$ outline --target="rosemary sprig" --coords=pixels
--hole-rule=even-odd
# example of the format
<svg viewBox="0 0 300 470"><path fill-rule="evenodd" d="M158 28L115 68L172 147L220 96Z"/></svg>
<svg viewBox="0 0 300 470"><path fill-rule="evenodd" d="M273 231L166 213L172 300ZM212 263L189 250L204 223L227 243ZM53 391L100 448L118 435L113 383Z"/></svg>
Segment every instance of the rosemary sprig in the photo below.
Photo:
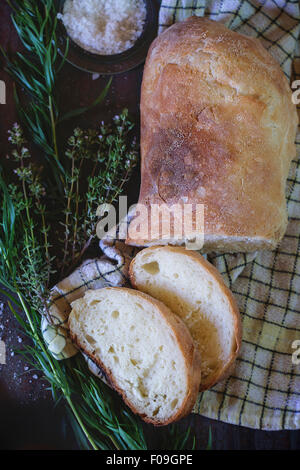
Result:
<svg viewBox="0 0 300 470"><path fill-rule="evenodd" d="M5 55L7 62L7 69L17 83L27 91L31 98L25 109L21 105L16 89L15 95L20 115L35 143L42 148L46 156L55 158L57 164L52 168L58 168L63 171L59 156L56 127L59 114L56 99L56 77L64 62L58 53L56 30L57 30L57 15L53 0L38 1L28 0L6 0L13 12L12 21L26 51L25 53L17 53L16 58L11 60Z"/></svg>
<svg viewBox="0 0 300 470"><path fill-rule="evenodd" d="M50 164L57 183L61 189L64 183L61 177L64 173L63 156L57 137L57 130L60 123L74 116L80 115L103 101L111 84L111 78L107 85L91 106L84 107L67 112L65 115L61 115L58 105L58 97L57 76L65 62L68 52L68 41L62 57L59 52L57 33L58 23L56 6L54 0L6 0L12 9L12 21L26 52L18 52L15 58L10 59L2 48L1 50L6 60L6 69L17 83L27 92L29 98L26 102L26 108L22 104L17 89L14 90L15 99L21 120L33 141L43 152Z"/></svg>

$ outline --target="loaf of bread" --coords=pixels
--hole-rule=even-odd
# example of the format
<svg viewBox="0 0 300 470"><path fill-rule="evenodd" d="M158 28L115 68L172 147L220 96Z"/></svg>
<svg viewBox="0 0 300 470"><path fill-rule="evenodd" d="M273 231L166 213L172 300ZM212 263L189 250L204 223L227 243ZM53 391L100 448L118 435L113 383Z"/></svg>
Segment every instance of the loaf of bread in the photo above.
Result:
<svg viewBox="0 0 300 470"><path fill-rule="evenodd" d="M149 51L143 77L141 100L141 184L139 203L149 208L153 205L204 204L204 249L222 252L235 252L274 248L282 238L287 224L285 189L290 163L295 155L295 134L298 120L289 84L278 64L257 39L245 36L229 30L223 24L194 16L169 28L154 41ZM142 235L129 233L127 242L133 245L146 246L157 244L181 244L194 235L193 229L186 228L181 239L174 238L170 240L164 227L157 235L158 218L148 223L147 214L139 216L139 223L144 230Z"/></svg>
<svg viewBox="0 0 300 470"><path fill-rule="evenodd" d="M239 351L241 343L241 326L240 315L235 301L231 292L225 285L218 271L198 253L186 250L180 247L163 246L147 248L139 252L132 261L130 267L130 279L133 286L161 301L167 306L186 323L201 354L201 379L200 390L208 389L217 382L224 379L230 372Z"/></svg>
<svg viewBox="0 0 300 470"><path fill-rule="evenodd" d="M130 408L148 422L158 425L165 425L182 417L190 412L195 402L201 377L199 353L187 328L181 320L159 301L143 293L128 288L103 288L103 289L87 291L84 297L73 302L69 322L70 333L73 341L104 371L108 381L121 395Z"/></svg>

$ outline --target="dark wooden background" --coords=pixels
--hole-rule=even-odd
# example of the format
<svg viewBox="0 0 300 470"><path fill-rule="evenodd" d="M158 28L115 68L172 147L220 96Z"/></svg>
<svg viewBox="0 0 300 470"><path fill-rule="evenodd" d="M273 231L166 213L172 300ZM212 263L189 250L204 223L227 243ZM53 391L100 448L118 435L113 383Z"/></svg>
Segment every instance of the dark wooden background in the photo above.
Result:
<svg viewBox="0 0 300 470"><path fill-rule="evenodd" d="M0 366L0 449L76 449L76 442L69 426L63 406L54 407L50 394L46 389L47 385L41 380L36 372L31 370L12 350L20 348L25 340L11 316L5 303L0 306L0 339L5 341L7 348L7 364ZM195 429L197 437L197 448L205 448L208 437L209 428L211 426L213 449L300 449L300 431L264 432L226 424L195 415L191 415L182 421L183 428L189 424ZM139 116L139 96L143 65L134 70L114 77L111 89L105 103L74 122L69 122L63 129L64 136L68 136L76 125L92 126L103 119L108 119L127 107L138 123ZM90 104L99 94L108 79L103 76L94 81L91 75L77 70L66 64L59 78L59 85L63 90L60 108L71 109ZM6 105L0 105L0 152L1 164L5 164L5 157L9 149L7 138L7 131L17 119L12 93L13 87L12 79L4 72L2 60L0 71L0 79L5 81L7 94ZM20 49L20 44L10 19L10 10L5 1L0 0L0 44L7 52L12 53ZM138 169L128 188L134 200L138 197L139 183ZM147 426L146 432L150 439L152 449L156 448L159 434L153 427ZM157 7L160 1L155 0Z"/></svg>

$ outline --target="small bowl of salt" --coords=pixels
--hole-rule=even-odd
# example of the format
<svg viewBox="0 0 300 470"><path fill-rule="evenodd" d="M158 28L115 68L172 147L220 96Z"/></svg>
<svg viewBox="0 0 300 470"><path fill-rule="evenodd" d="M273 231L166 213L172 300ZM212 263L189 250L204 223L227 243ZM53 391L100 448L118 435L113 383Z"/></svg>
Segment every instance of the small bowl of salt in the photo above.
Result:
<svg viewBox="0 0 300 470"><path fill-rule="evenodd" d="M59 2L59 27L58 32L59 48L62 55L68 46L68 50L66 60L81 70L99 74L115 74L131 70L145 61L146 56L151 43L157 35L157 13L152 0L65 0Z"/></svg>

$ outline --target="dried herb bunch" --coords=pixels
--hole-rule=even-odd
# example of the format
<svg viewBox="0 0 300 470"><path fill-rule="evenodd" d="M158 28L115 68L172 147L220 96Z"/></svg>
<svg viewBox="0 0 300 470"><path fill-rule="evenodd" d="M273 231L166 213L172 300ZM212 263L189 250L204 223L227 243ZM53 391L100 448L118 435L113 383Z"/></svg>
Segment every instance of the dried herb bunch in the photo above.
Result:
<svg viewBox="0 0 300 470"><path fill-rule="evenodd" d="M48 180L44 169L34 165L27 144L20 126L16 123L9 133L9 139L14 148L11 157L16 164L14 181L9 184L7 190L15 210L16 216L21 225L19 232L22 251L17 250L15 262L19 259L18 264L20 285L25 296L37 310L45 309L50 286L72 268L80 261L96 235L96 225L98 220L96 213L98 205L105 202L114 203L128 181L137 159L137 146L134 138L128 138L128 134L133 129L133 124L128 117L128 111L124 110L120 115L115 117L112 124L107 125L102 122L98 129L83 130L77 127L67 143L66 156L70 164L65 168L64 181L64 197L57 197L57 193ZM5 181L13 181L7 174Z"/></svg>

